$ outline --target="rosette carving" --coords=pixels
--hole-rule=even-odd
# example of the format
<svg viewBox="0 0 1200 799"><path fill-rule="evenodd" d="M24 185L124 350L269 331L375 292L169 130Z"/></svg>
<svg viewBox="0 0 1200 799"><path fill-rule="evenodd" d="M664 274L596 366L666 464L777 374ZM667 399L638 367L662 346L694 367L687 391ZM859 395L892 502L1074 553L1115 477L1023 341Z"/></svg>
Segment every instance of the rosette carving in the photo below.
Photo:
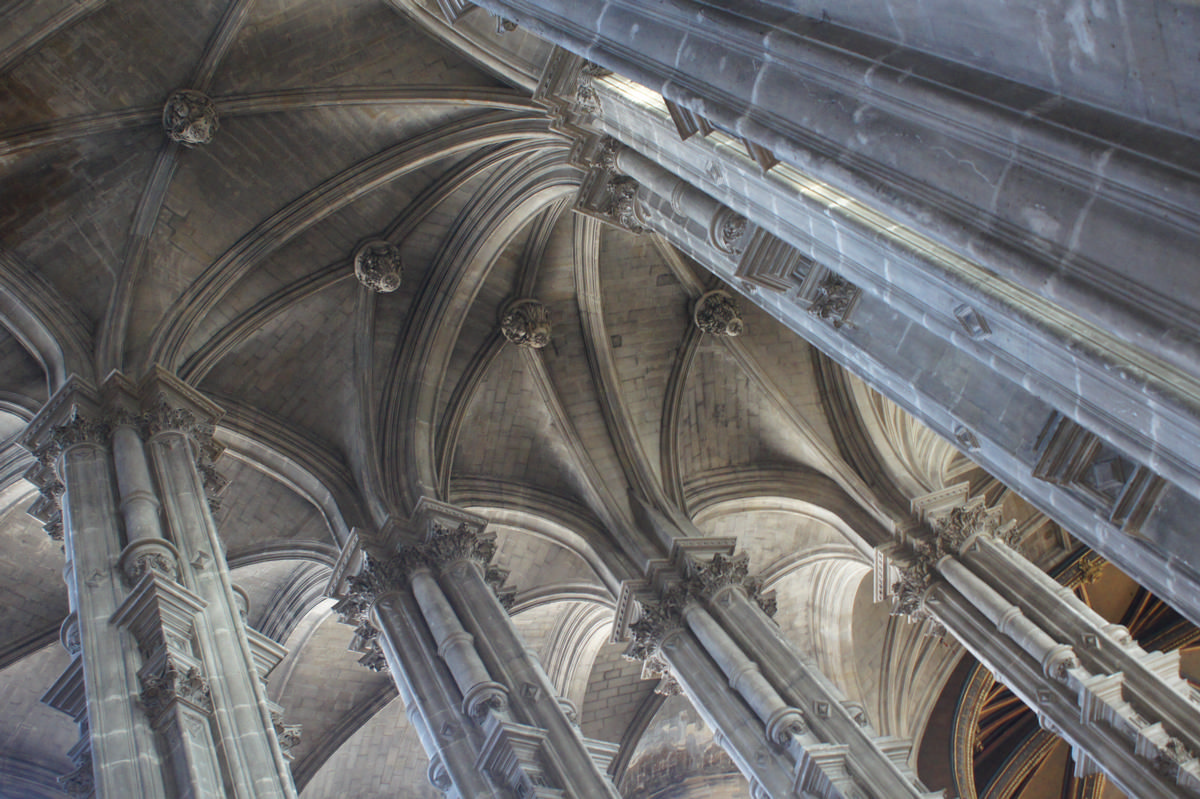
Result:
<svg viewBox="0 0 1200 799"><path fill-rule="evenodd" d="M502 333L508 341L516 345L536 349L542 348L549 344L551 335L551 323L548 309L539 301L532 299L520 299L507 306L501 317L500 322Z"/></svg>
<svg viewBox="0 0 1200 799"><path fill-rule="evenodd" d="M186 89L174 92L168 99L164 107L162 121L165 132L171 140L189 147L209 144L219 129L219 118L217 110L211 99L201 92Z"/></svg>
<svg viewBox="0 0 1200 799"><path fill-rule="evenodd" d="M741 335L745 329L737 303L729 293L722 290L713 290L701 296L694 308L694 321L698 328L704 332L719 336L734 337Z"/></svg>
<svg viewBox="0 0 1200 799"><path fill-rule="evenodd" d="M742 240L748 228L748 220L743 216L729 209L724 209L714 217L711 230L712 242L717 248L727 253L734 255L740 254L744 248Z"/></svg>
<svg viewBox="0 0 1200 799"><path fill-rule="evenodd" d="M354 262L355 274L360 283L372 291L379 293L390 293L396 291L401 284L403 269L403 262L399 249L386 240L372 240L361 245L354 254Z"/></svg>

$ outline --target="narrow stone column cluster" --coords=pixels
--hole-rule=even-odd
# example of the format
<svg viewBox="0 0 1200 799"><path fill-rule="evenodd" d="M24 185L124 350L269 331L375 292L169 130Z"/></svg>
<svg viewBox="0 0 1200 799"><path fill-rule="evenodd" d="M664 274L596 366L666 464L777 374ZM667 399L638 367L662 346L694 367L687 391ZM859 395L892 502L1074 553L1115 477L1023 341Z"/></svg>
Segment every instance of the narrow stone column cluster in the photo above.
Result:
<svg viewBox="0 0 1200 799"><path fill-rule="evenodd" d="M616 751L612 745L582 738L571 703L560 696L534 653L526 647L506 611L514 593L500 588L508 575L490 564L495 552L494 536L485 531L487 520L438 502L422 499L408 525L394 525L387 533L387 543L373 541L368 554L360 540L348 547L338 568L339 602L335 609L345 622L355 626L355 645L364 651L364 666L389 669L430 760L429 780L452 797L612 797L619 796L604 772Z"/></svg>
<svg viewBox="0 0 1200 799"><path fill-rule="evenodd" d="M114 373L99 391L75 378L68 382L33 420L23 442L39 459L26 477L50 489L43 495L60 499L60 508L41 502L38 509L52 526L61 519L71 611L62 638L74 660L42 700L74 717L81 724L81 739L73 753L79 768L62 781L74 795L109 797L291 797L296 795L275 724L294 742L298 729L273 720L262 680L286 650L244 625L209 505L208 492L224 485L212 464L220 448L212 441L212 427L221 410L170 375L155 369L137 385Z"/></svg>
<svg viewBox="0 0 1200 799"><path fill-rule="evenodd" d="M878 578L893 601L894 611L932 625L935 630L952 635L1037 714L1042 726L1069 741L1081 775L1103 772L1125 791L1138 796L1200 796L1200 698L1179 675L1178 653L1144 652L1123 627L1109 623L1016 551L1013 527L999 524L998 514L978 503L955 507L929 520L923 529L877 557Z"/></svg>
<svg viewBox="0 0 1200 799"><path fill-rule="evenodd" d="M754 787L755 796L784 797L932 797L907 765L910 746L904 741L875 734L862 708L847 701L834 685L784 637L770 616L774 609L772 597L762 593L760 581L748 575L748 558L731 556L732 542L721 539L678 539L671 560L656 562L647 580L626 583L617 609L621 636L630 638L629 656L644 661L644 676L663 677L659 691L683 690Z"/></svg>

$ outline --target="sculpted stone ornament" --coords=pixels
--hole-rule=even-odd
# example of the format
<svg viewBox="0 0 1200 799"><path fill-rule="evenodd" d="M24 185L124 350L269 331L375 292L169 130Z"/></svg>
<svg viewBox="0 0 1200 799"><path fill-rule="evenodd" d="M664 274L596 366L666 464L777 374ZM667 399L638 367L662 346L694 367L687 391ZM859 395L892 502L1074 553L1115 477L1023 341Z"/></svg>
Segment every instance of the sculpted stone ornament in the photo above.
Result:
<svg viewBox="0 0 1200 799"><path fill-rule="evenodd" d="M719 249L733 255L739 254L745 249L742 240L746 233L749 224L747 218L728 209L726 209L714 216L711 232L712 243Z"/></svg>
<svg viewBox="0 0 1200 799"><path fill-rule="evenodd" d="M948 554L957 554L968 539L976 535L983 535L1015 548L1019 541L1020 532L1016 525L1001 525L998 515L989 511L981 504L972 507L960 506L953 509L945 516L931 521L930 526L936 535L936 547L938 557Z"/></svg>
<svg viewBox="0 0 1200 799"><path fill-rule="evenodd" d="M157 552L146 552L137 555L126 564L125 574L130 584L136 584L148 571L153 571L171 580L177 581L179 577L177 564L167 555Z"/></svg>
<svg viewBox="0 0 1200 799"><path fill-rule="evenodd" d="M361 245L354 254L354 262L355 274L360 283L372 291L379 293L390 293L396 291L401 284L403 264L399 249L386 240L372 240Z"/></svg>
<svg viewBox="0 0 1200 799"><path fill-rule="evenodd" d="M228 480L216 469L215 462L225 449L214 440L214 424L200 420L189 409L172 406L165 394L159 394L154 405L131 420L139 427L141 435L147 440L162 433L177 432L189 438L193 446L193 456L211 511L215 512L220 506L219 496L228 487ZM131 421L119 412L113 426Z"/></svg>
<svg viewBox="0 0 1200 799"><path fill-rule="evenodd" d="M549 344L551 336L551 323L548 309L539 301L532 299L519 299L508 305L501 316L500 323L502 332L506 339L515 345L540 350Z"/></svg>
<svg viewBox="0 0 1200 799"><path fill-rule="evenodd" d="M686 589L693 595L707 599L711 599L722 590L731 586L740 586L751 600L755 601L768 616L774 616L777 609L776 599L773 592L762 592L762 578L749 575L749 557L745 553L735 556L729 556L718 553L710 560L706 562L689 561L690 577L685 583Z"/></svg>
<svg viewBox="0 0 1200 799"><path fill-rule="evenodd" d="M168 99L164 107L162 120L165 132L171 140L190 147L209 144L219 129L219 120L217 110L211 99L201 92L186 89L174 92Z"/></svg>
<svg viewBox="0 0 1200 799"><path fill-rule="evenodd" d="M659 601L641 601L639 618L629 627L630 643L624 654L626 659L643 661L642 679L660 679L654 691L660 695L669 696L681 693L681 688L673 676L668 662L662 651L664 643L671 634L683 628L682 608L688 599L688 590L680 585L667 590Z"/></svg>
<svg viewBox="0 0 1200 799"><path fill-rule="evenodd" d="M181 672L174 660L168 656L160 673L142 679L143 689L139 697L140 703L147 714L152 720L157 718L176 701L182 701L205 713L212 713L212 699L207 681L202 675L198 667L192 666Z"/></svg>
<svg viewBox="0 0 1200 799"><path fill-rule="evenodd" d="M693 315L694 321L698 328L704 332L719 336L734 337L741 335L744 331L744 326L737 303L729 293L722 290L713 290L700 297L695 306Z"/></svg>
<svg viewBox="0 0 1200 799"><path fill-rule="evenodd" d="M606 186L606 201L603 211L611 220L621 227L631 232L639 234L644 233L646 229L642 222L637 196L640 184L632 178L620 176L611 179Z"/></svg>
<svg viewBox="0 0 1200 799"><path fill-rule="evenodd" d="M89 747L74 760L76 768L67 774L60 776L57 780L64 792L72 796L91 796L94 792L94 776L91 752Z"/></svg>
<svg viewBox="0 0 1200 799"><path fill-rule="evenodd" d="M601 109L598 94L592 80L610 75L611 71L591 61L586 61L581 68L577 78L574 110L579 113L590 114L598 113Z"/></svg>
<svg viewBox="0 0 1200 799"><path fill-rule="evenodd" d="M814 299L808 310L811 314L831 324L836 329L848 324L846 318L853 303L859 292L858 287L835 274L828 274L816 288Z"/></svg>
<svg viewBox="0 0 1200 799"><path fill-rule="evenodd" d="M302 737L302 725L296 724L284 724L282 710L272 709L270 714L273 728L283 754L285 758L290 761L294 759L290 751L299 743Z"/></svg>

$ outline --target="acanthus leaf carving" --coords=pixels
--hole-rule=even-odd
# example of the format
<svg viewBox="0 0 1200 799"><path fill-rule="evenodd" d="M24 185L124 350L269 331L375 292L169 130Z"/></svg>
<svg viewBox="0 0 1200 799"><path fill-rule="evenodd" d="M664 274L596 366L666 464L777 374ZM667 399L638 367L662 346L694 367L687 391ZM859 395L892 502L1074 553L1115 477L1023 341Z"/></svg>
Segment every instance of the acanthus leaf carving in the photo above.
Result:
<svg viewBox="0 0 1200 799"><path fill-rule="evenodd" d="M151 719L155 719L176 702L180 700L205 713L210 713L212 709L212 700L208 683L197 666L182 666L175 661L173 657L168 656L164 661L161 669L156 673L142 678L142 690L139 697L140 704Z"/></svg>
<svg viewBox="0 0 1200 799"><path fill-rule="evenodd" d="M718 553L708 561L702 562L691 560L688 567L690 575L685 584L692 595L711 600L720 591L731 586L738 586L769 616L773 616L777 609L774 592L764 592L762 578L749 575L749 557L745 553L734 556L725 555Z"/></svg>

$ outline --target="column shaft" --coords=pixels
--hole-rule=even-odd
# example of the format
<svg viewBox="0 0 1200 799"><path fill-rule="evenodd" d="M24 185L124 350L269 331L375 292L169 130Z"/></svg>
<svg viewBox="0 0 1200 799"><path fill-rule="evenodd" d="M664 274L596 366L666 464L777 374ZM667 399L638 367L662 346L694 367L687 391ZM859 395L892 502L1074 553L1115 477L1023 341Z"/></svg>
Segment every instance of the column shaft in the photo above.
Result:
<svg viewBox="0 0 1200 799"><path fill-rule="evenodd" d="M484 579L481 567L473 561L464 559L449 564L442 573L441 585L467 630L472 633L490 673L510 688L510 700L514 716L524 716L518 720L544 731L556 755L554 763L546 764L555 774L567 796L577 799L619 798L619 794L592 758L579 731L571 722L558 702L556 689L533 652L528 650L508 614Z"/></svg>
<svg viewBox="0 0 1200 799"><path fill-rule="evenodd" d="M197 469L191 441L184 432L166 431L152 437L148 445L161 496L166 519L182 557L189 563L186 583L208 604L205 612L196 619L195 632L206 665L213 698L214 715L235 796L251 799L296 796L289 770L276 738L265 692L240 615L222 545L216 531Z"/></svg>
<svg viewBox="0 0 1200 799"><path fill-rule="evenodd" d="M421 568L411 576L413 592L436 643L438 653L446 662L464 698L463 711L473 718L481 718L490 704L501 709L507 705L506 691L490 677L474 646L474 637L464 629L431 572Z"/></svg>
<svg viewBox="0 0 1200 799"><path fill-rule="evenodd" d="M764 734L762 722L751 708L735 693L729 691L727 678L708 655L700 642L689 629L667 634L658 650L670 666L672 675L692 702L693 706L714 732L741 772L774 799L792 796L793 764L783 748L769 744Z"/></svg>
<svg viewBox="0 0 1200 799"><path fill-rule="evenodd" d="M904 764L911 747L908 743L897 739L881 739L865 720L858 720L845 705L841 693L782 633L779 628L740 587L731 587L715 595L710 606L713 615L746 652L752 653L764 674L791 705L808 710L808 725L824 740L847 745L854 774L871 793L880 799L919 798L932 796ZM823 707L824 713L814 711Z"/></svg>
<svg viewBox="0 0 1200 799"><path fill-rule="evenodd" d="M781 745L790 744L793 728L804 728L803 718L798 710L789 707L761 673L757 664L751 661L705 609L693 602L684 607L683 616L689 627L728 679L730 687L737 691L754 710L765 727L768 740Z"/></svg>
<svg viewBox="0 0 1200 799"><path fill-rule="evenodd" d="M436 647L423 622L421 611L411 593L405 590L394 590L379 598L372 610L372 620L380 631L380 641L392 675L411 717L415 715L420 722L416 727L431 762L429 777L432 785L464 799L477 799L483 797L504 798L504 792L489 781L476 764L476 753L480 743L476 729L461 709L461 702L450 676L437 660Z"/></svg>
<svg viewBox="0 0 1200 799"><path fill-rule="evenodd" d="M69 559L66 572L73 608L78 616L83 672L96 796L101 797L168 797L168 793L150 724L137 699L141 689L137 675L142 661L136 647L108 622L125 598L126 590L119 572L112 568L122 549L115 497L116 493L108 449L97 443L83 443L65 449L59 463L65 487L63 510L66 549Z"/></svg>

